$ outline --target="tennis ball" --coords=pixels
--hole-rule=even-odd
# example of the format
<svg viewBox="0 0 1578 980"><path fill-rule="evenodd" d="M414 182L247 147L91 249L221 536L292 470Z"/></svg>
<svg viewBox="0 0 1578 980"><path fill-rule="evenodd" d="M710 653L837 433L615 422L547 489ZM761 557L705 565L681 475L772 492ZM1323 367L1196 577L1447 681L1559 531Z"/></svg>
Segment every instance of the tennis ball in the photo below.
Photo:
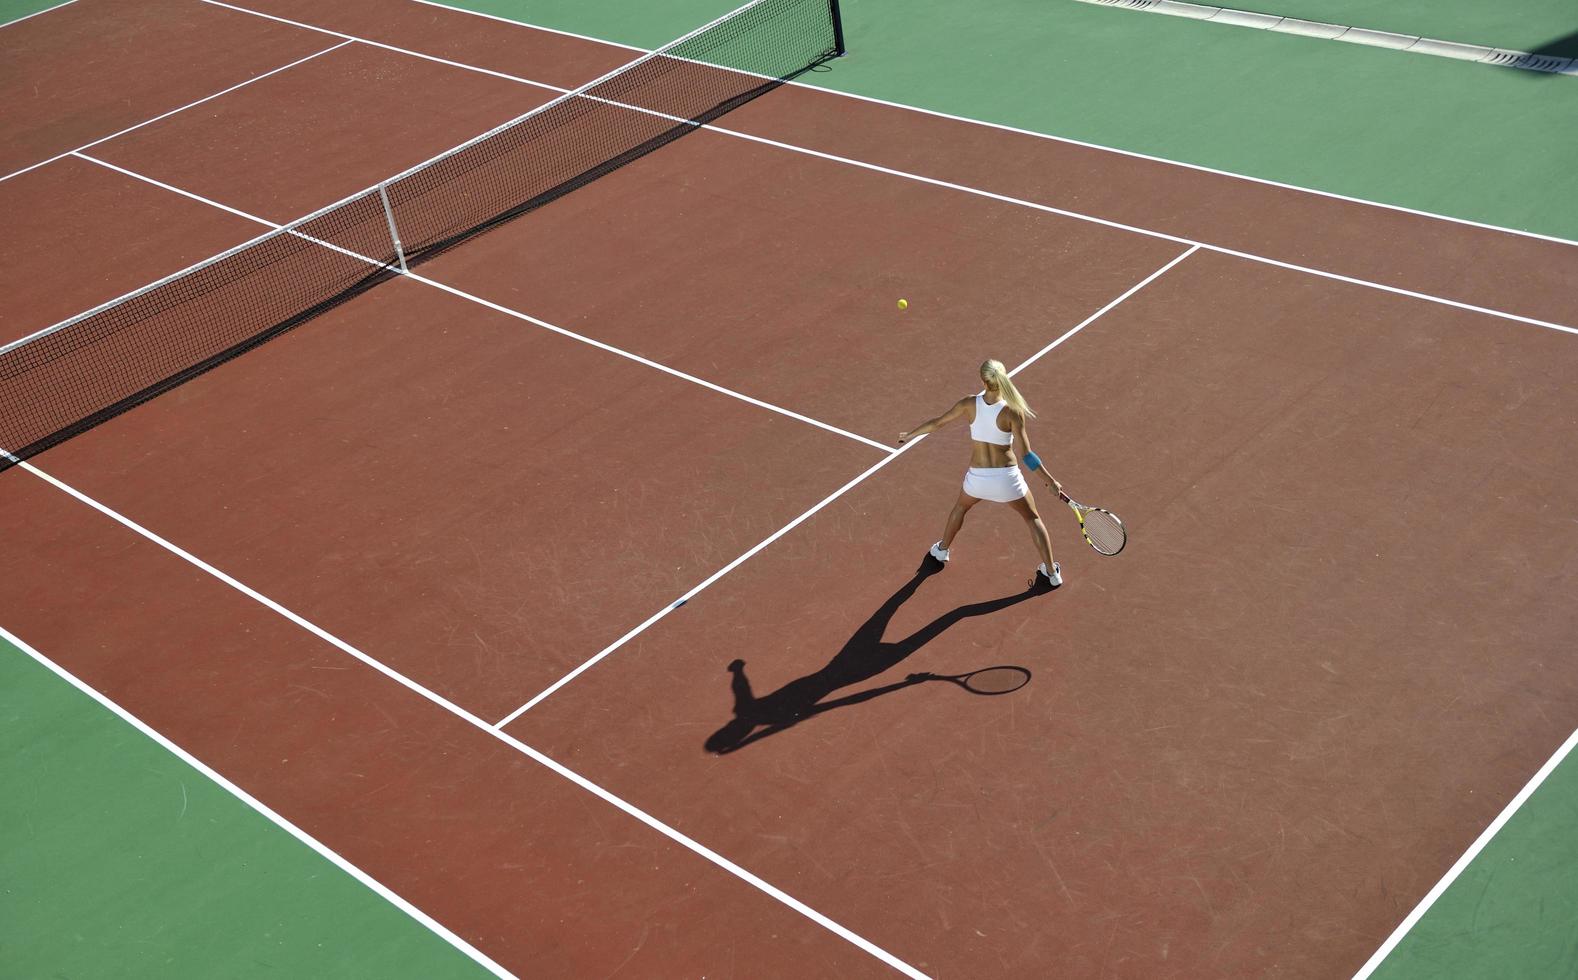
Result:
<svg viewBox="0 0 1578 980"><path fill-rule="evenodd" d="M907 300L901 298L897 301L898 308L902 310L907 308L908 305Z"/></svg>

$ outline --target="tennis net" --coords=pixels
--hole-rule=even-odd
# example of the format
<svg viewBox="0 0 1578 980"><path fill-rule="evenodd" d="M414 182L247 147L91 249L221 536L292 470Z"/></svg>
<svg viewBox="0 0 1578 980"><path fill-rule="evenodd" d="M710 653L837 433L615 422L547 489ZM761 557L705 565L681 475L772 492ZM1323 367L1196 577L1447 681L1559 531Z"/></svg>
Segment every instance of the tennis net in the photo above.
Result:
<svg viewBox="0 0 1578 980"><path fill-rule="evenodd" d="M36 455L245 352L478 233L533 210L665 145L844 51L837 0L754 0L717 20L449 151L352 196L180 272L0 349L0 471Z"/></svg>

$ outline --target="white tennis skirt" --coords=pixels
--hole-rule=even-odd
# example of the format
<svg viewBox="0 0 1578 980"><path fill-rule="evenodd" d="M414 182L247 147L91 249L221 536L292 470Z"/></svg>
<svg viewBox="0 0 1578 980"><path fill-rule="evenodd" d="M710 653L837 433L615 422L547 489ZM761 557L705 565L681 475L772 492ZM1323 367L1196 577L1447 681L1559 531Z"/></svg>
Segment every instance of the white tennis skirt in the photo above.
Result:
<svg viewBox="0 0 1578 980"><path fill-rule="evenodd" d="M1018 465L992 468L970 467L964 477L963 486L964 493L983 500L1008 503L1028 496L1029 490Z"/></svg>

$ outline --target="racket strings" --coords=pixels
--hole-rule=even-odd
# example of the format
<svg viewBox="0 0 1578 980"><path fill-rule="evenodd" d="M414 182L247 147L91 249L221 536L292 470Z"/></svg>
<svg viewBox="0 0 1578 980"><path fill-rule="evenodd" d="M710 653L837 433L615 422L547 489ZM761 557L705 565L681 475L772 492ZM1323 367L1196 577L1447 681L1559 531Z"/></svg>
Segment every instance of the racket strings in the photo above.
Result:
<svg viewBox="0 0 1578 980"><path fill-rule="evenodd" d="M1029 671L1021 667L1005 666L980 670L964 676L958 680L970 691L980 694L1002 694L1014 691L1028 683L1031 676Z"/></svg>
<svg viewBox="0 0 1578 980"><path fill-rule="evenodd" d="M1105 555L1116 555L1123 547L1126 541L1126 533L1121 523L1114 515L1102 510L1092 510L1085 515L1084 522L1085 531L1092 546L1099 552Z"/></svg>

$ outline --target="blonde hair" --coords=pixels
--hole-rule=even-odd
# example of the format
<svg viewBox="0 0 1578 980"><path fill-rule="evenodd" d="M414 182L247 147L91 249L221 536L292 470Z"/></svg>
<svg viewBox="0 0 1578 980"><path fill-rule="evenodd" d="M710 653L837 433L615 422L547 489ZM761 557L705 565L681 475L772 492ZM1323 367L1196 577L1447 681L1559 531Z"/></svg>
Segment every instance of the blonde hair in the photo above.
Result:
<svg viewBox="0 0 1578 980"><path fill-rule="evenodd" d="M982 364L980 370L983 378L996 385L1003 401L1026 418L1034 418L1035 414L1014 384L1002 362L990 358Z"/></svg>

